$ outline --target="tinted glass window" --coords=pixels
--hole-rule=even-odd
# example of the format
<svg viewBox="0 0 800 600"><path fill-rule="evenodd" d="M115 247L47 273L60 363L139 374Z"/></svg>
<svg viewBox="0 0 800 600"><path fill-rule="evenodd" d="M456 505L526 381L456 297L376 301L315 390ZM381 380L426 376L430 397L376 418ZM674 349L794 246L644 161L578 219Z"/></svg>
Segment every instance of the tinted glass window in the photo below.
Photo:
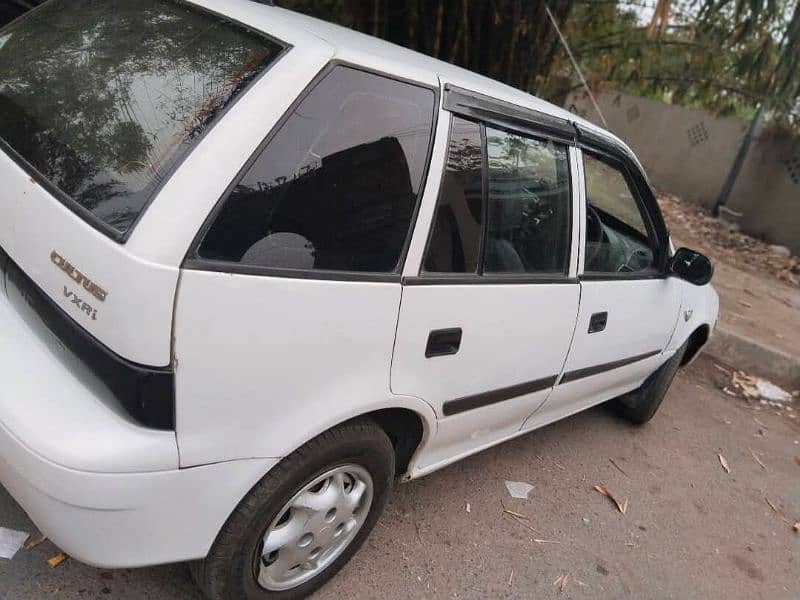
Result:
<svg viewBox="0 0 800 600"><path fill-rule="evenodd" d="M636 272L651 269L654 265L654 252L640 207L636 201L635 190L621 168L610 162L584 152L584 162L587 202L587 216L585 262L585 272L615 273Z"/></svg>
<svg viewBox="0 0 800 600"><path fill-rule="evenodd" d="M535 139L487 127L486 132L487 141L489 186L486 253L484 273L564 273L567 269L571 233L569 228L571 199L568 154L567 147L554 142Z"/></svg>
<svg viewBox="0 0 800 600"><path fill-rule="evenodd" d="M454 116L452 121L448 157L436 213L432 235L428 247L424 268L428 273L476 273L479 261L482 215L482 152L480 125Z"/></svg>
<svg viewBox="0 0 800 600"><path fill-rule="evenodd" d="M336 67L302 101L233 190L198 251L202 258L275 268L370 272L392 272L397 268L408 232L423 178L431 136L435 96L432 91L346 67Z"/></svg>
<svg viewBox="0 0 800 600"><path fill-rule="evenodd" d="M179 155L186 152L221 113L280 53L280 46L233 23L185 4L166 0L52 0L0 33L0 138L65 194L121 235L129 230Z"/></svg>

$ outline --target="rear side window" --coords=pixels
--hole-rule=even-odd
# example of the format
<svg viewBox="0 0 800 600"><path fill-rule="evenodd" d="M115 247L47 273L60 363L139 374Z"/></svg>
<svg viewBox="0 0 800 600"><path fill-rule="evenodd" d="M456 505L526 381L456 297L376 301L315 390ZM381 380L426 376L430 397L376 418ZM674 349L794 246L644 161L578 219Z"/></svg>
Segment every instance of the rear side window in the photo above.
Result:
<svg viewBox="0 0 800 600"><path fill-rule="evenodd" d="M170 0L52 0L0 32L0 140L70 199L68 204L115 238L123 238L133 226L155 190L181 155L189 151L232 101L279 56L282 46L241 26L184 3Z"/></svg>
<svg viewBox="0 0 800 600"><path fill-rule="evenodd" d="M454 117L452 121L447 162L434 221L434 225L425 262L425 270L434 273L476 273L480 259L480 244L482 221L482 152L481 129L477 123Z"/></svg>
<svg viewBox="0 0 800 600"><path fill-rule="evenodd" d="M397 270L409 231L426 169L432 133L435 97L432 90L340 65L329 72L298 105L234 187L198 249L200 258L243 264L247 266L283 269L389 273Z"/></svg>
<svg viewBox="0 0 800 600"><path fill-rule="evenodd" d="M448 159L424 263L424 272L431 274L478 274L483 275L566 274L570 255L572 198L567 145L503 130L453 116L452 121Z"/></svg>
<svg viewBox="0 0 800 600"><path fill-rule="evenodd" d="M566 273L569 253L571 198L567 147L552 141L541 140L487 127L488 175L489 181L487 239L484 273Z"/></svg>

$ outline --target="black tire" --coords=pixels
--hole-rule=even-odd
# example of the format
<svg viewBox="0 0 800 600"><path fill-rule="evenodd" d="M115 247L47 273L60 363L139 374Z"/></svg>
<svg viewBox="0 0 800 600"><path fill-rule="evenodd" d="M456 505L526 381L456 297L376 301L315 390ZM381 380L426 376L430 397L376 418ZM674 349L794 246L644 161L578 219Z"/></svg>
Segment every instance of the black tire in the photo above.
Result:
<svg viewBox="0 0 800 600"><path fill-rule="evenodd" d="M250 491L233 512L218 535L207 557L190 565L194 580L210 600L287 600L307 597L334 576L355 553L363 543L383 511L392 488L395 470L395 456L393 446L383 430L369 419L359 419L341 425L318 436L282 460ZM369 513L361 528L340 556L314 578L293 589L282 591L268 591L257 583L254 566L264 533L286 503L309 482L332 468L344 464L356 464L367 470L373 481L373 496Z"/></svg>
<svg viewBox="0 0 800 600"><path fill-rule="evenodd" d="M641 425L651 420L658 410L680 366L687 347L688 341L664 364L644 381L638 389L616 398L612 402L612 406L619 415L634 424Z"/></svg>

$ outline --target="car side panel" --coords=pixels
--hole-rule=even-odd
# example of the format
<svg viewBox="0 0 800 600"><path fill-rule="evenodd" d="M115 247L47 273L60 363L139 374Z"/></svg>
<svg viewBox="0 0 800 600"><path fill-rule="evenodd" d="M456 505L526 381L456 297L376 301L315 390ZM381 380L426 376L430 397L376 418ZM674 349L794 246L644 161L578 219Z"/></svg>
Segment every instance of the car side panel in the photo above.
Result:
<svg viewBox="0 0 800 600"><path fill-rule="evenodd" d="M389 388L389 376L401 289L400 283L325 281L225 274L187 270L182 273L175 318L175 341L177 404L177 434L181 467L252 457L282 457L320 433L349 418L374 410L396 406L409 408L425 415L426 429L436 420L428 406L412 398L392 397Z"/></svg>

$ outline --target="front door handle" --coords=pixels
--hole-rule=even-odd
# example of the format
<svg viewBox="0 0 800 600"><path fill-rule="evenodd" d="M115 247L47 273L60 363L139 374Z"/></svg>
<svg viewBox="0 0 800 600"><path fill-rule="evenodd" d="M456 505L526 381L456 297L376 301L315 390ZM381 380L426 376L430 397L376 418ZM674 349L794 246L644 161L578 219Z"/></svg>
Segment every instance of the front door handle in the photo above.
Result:
<svg viewBox="0 0 800 600"><path fill-rule="evenodd" d="M591 316L589 324L588 333L590 334L604 331L606 327L608 319L608 312L602 312L600 313L596 313Z"/></svg>
<svg viewBox="0 0 800 600"><path fill-rule="evenodd" d="M431 331L428 338L425 354L426 358L453 355L459 352L462 336L462 330L459 328L444 329Z"/></svg>

